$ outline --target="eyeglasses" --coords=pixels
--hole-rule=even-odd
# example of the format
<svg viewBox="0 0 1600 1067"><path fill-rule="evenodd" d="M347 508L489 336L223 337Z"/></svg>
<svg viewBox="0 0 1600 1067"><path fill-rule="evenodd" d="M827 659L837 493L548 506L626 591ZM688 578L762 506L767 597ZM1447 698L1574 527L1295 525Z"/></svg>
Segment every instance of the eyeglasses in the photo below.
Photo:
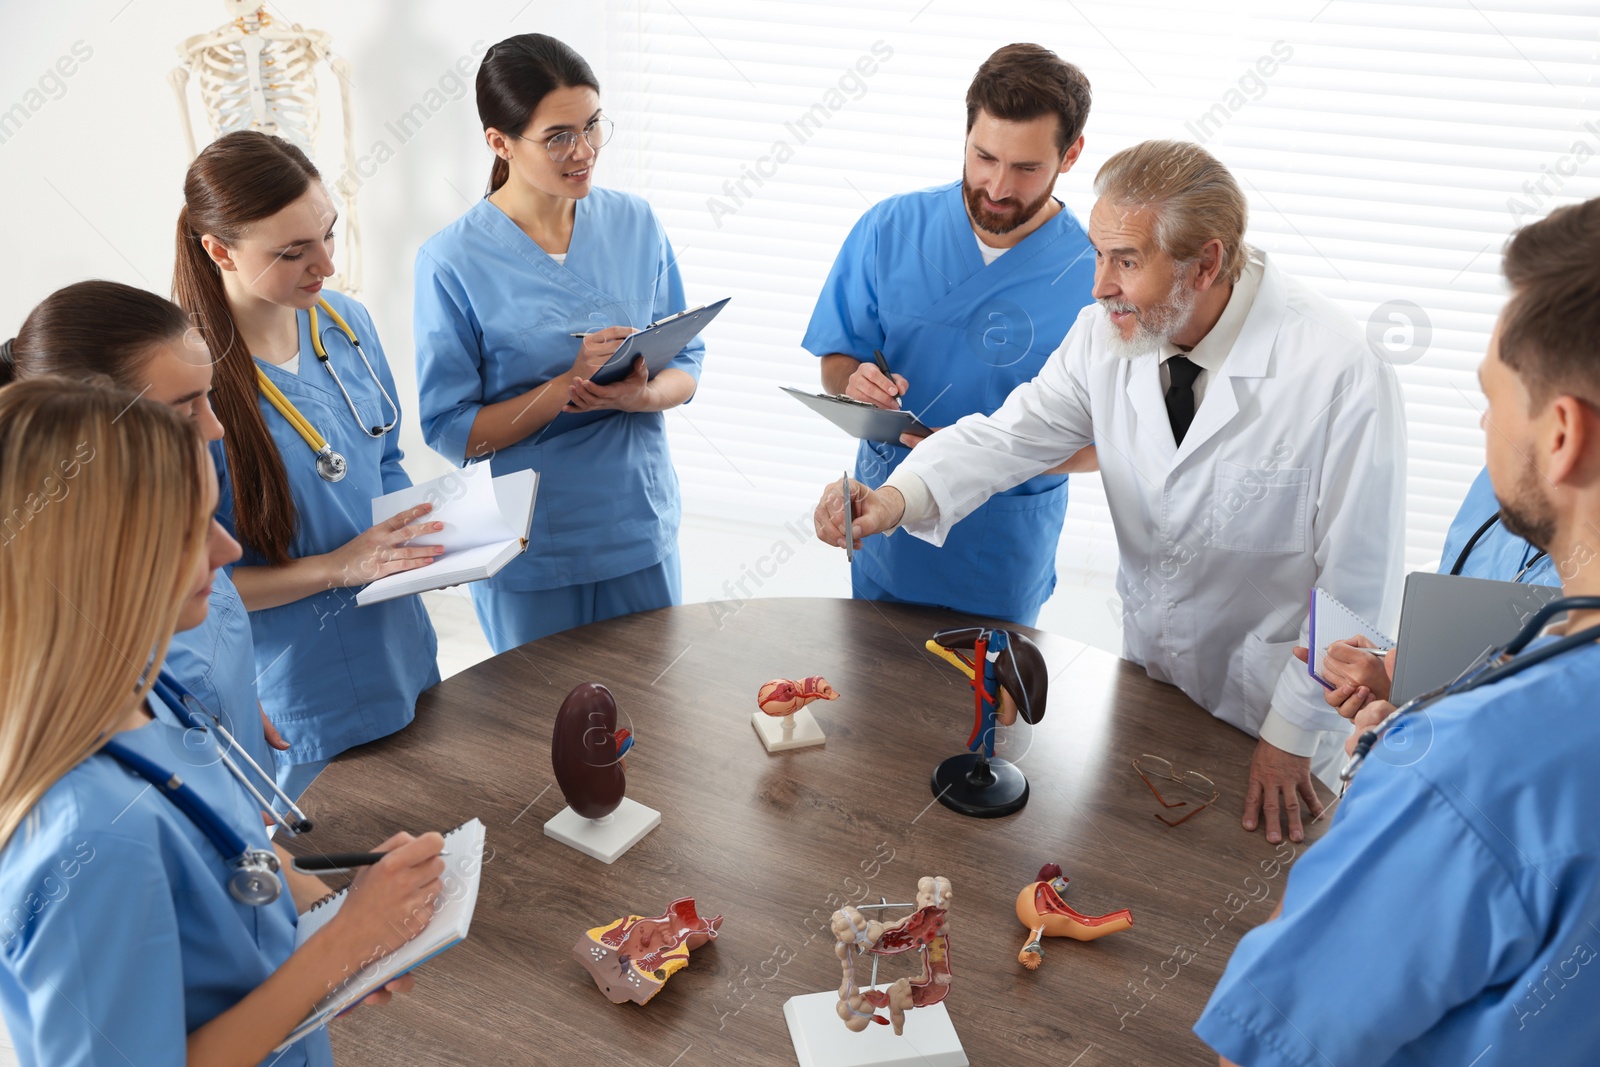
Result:
<svg viewBox="0 0 1600 1067"><path fill-rule="evenodd" d="M572 131L566 131L552 137L544 144L550 159L556 162L563 162L570 159L577 149L579 133ZM609 141L614 130L614 124L610 119L603 116L596 116L585 125L582 131L582 136L592 149L597 150Z"/></svg>
<svg viewBox="0 0 1600 1067"><path fill-rule="evenodd" d="M1205 809L1219 798L1220 792L1211 779L1195 771L1176 772L1170 762L1164 758L1147 754L1143 754L1132 761L1133 768L1162 805L1168 809L1188 806L1188 801L1167 801L1151 781L1150 776L1175 782L1201 793L1209 793L1209 799L1175 821L1167 818L1159 813L1154 815L1168 826L1177 826Z"/></svg>

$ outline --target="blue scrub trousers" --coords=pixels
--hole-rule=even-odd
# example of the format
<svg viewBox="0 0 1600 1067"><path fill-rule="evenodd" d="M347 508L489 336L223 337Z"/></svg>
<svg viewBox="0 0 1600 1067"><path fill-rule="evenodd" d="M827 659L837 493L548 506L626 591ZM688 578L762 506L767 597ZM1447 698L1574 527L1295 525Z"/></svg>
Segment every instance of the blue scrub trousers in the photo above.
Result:
<svg viewBox="0 0 1600 1067"><path fill-rule="evenodd" d="M632 613L681 604L681 556L676 546L667 558L650 567L611 579L544 590L520 591L500 590L482 582L471 586L473 606L489 644L497 654L567 629Z"/></svg>
<svg viewBox="0 0 1600 1067"><path fill-rule="evenodd" d="M896 596L869 578L863 571L859 561L852 561L851 572L852 594L854 598L894 603L915 604L921 602L911 601ZM1029 627L1036 627L1039 612L1037 608L1030 612L1015 616L992 616L998 619ZM972 614L947 605L935 604L927 605L964 614Z"/></svg>

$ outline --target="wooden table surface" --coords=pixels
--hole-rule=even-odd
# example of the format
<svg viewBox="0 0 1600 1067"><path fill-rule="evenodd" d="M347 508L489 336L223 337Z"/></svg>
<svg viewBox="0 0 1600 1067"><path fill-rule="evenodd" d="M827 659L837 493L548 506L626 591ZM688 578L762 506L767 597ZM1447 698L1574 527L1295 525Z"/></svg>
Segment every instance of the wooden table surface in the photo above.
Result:
<svg viewBox="0 0 1600 1067"><path fill-rule="evenodd" d="M910 901L920 875L946 875L955 887L950 926L955 985L945 1004L974 1066L1216 1063L1190 1030L1239 938L1275 908L1297 845L1272 846L1237 825L1253 741L1125 661L1064 638L1032 632L1050 664L1049 710L1040 724L1006 730L997 754L1020 763L1033 790L1023 811L998 821L964 818L933 802L929 776L940 759L962 752L973 720L968 681L921 647L933 631L972 620L921 608L821 598L698 604L628 616L556 635L484 662L423 694L411 727L340 758L310 788L303 803L319 829L296 844L326 851L363 849L399 830L444 829L476 816L488 827L482 887L469 940L423 966L415 993L381 1009L361 1009L332 1027L340 1067L404 1064L725 1065L796 1063L781 1007L790 996L838 988L840 973L826 919L843 902ZM569 689L586 680L608 685L638 742L628 761L628 796L662 812L662 824L611 867L545 837L542 824L565 806L549 760L553 716ZM629 914L655 915L680 895L696 897L702 916L725 915L723 929L647 1006L609 1004L569 952L583 931ZM1043 968L1030 974L1015 962L1026 933L1013 912L1016 895L1046 861L1060 862L1071 882L1067 901L1085 914L1132 908L1134 928L1092 943L1047 938ZM827 735L826 746L768 756L749 722L762 681L824 674L843 698L811 706ZM1161 755L1216 780L1220 801L1174 829L1153 817L1162 808L1129 765L1140 752ZM892 980L911 966L889 963L881 973Z"/></svg>

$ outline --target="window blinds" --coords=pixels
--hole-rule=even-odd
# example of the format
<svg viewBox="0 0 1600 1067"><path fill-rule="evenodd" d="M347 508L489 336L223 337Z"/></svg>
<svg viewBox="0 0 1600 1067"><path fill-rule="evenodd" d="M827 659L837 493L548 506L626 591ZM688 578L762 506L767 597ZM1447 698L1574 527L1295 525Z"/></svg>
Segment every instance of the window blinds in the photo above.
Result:
<svg viewBox="0 0 1600 1067"><path fill-rule="evenodd" d="M1022 0L997 11L939 0L786 3L721 0L641 0L607 5L609 72L603 103L619 125L601 180L648 197L676 245L692 303L734 297L710 332L703 384L694 402L668 419L689 514L781 524L808 515L822 485L849 464L854 444L776 389L783 383L818 388L818 362L798 347L820 286L849 227L874 203L891 194L950 181L961 173L965 90L979 63L997 46L1022 39L1043 43L1085 70L1095 90L1084 156L1056 193L1082 219L1088 217L1093 173L1116 149L1157 136L1200 141L1234 170L1251 202L1250 240L1346 310L1403 382L1410 436L1407 563L1421 567L1437 557L1448 523L1483 459L1475 369L1504 296L1498 254L1509 232L1559 204L1600 195L1600 16L1592 3L1441 0L1423 3ZM1097 477L1074 476L1060 556L1064 575L1103 581L1116 567L1114 539Z"/></svg>

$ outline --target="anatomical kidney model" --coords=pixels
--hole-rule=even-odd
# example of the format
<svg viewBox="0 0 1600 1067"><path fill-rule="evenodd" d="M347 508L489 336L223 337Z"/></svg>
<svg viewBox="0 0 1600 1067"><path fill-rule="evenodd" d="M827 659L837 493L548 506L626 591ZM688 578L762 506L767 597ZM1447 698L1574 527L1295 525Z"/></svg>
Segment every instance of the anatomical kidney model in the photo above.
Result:
<svg viewBox="0 0 1600 1067"><path fill-rule="evenodd" d="M776 679L766 682L760 687L757 697L758 710L752 717L752 724L769 753L810 746L825 744L825 734L805 706L817 700L833 701L841 695L821 676L811 676L800 680Z"/></svg>
<svg viewBox="0 0 1600 1067"><path fill-rule="evenodd" d="M1081 941L1088 941L1132 928L1133 922L1131 911L1124 909L1098 916L1085 916L1066 904L1064 897L1068 881L1058 864L1048 863L1042 867L1036 880L1023 888L1017 897L1016 916L1029 930L1028 940L1019 954L1018 960L1029 970L1036 970L1042 962L1044 953L1042 940L1046 936L1066 937Z"/></svg>
<svg viewBox="0 0 1600 1067"><path fill-rule="evenodd" d="M628 1000L642 1005L654 997L672 974L688 965L690 952L716 938L723 920L721 915L705 921L698 916L694 899L686 896L670 903L663 915L647 919L633 914L601 927L588 930L572 949L573 957L589 971L599 989L615 1004Z"/></svg>
<svg viewBox="0 0 1600 1067"><path fill-rule="evenodd" d="M625 756L634 746L630 730L617 727L618 707L608 688L596 683L583 683L572 689L558 710L552 734L551 754L554 776L569 806L544 825L546 834L606 863L612 863L660 823L660 813L626 798Z"/></svg>

